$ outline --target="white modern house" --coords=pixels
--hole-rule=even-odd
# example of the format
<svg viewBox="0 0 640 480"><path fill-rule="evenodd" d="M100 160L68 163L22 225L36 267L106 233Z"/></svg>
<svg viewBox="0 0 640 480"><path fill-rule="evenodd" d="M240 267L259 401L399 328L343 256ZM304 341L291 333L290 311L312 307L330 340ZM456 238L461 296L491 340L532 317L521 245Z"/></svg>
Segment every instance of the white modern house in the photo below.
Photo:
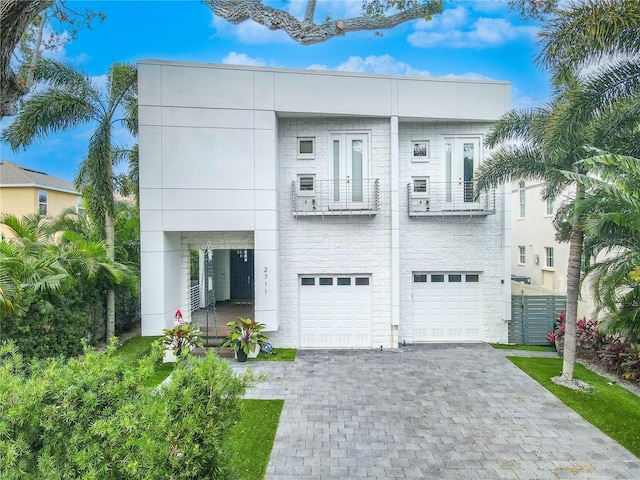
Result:
<svg viewBox="0 0 640 480"><path fill-rule="evenodd" d="M473 173L487 155L482 139L494 121L510 108L511 84L496 81L399 77L351 73L183 63L148 60L139 63L139 117L143 335L157 335L172 324L175 311L180 308L188 321L190 309L190 252L196 249L211 267L200 285L220 300L239 298L253 302L256 321L266 323L271 343L280 347L319 348L395 348L400 343L482 341L507 342L510 313L511 205L509 186L476 196Z"/></svg>

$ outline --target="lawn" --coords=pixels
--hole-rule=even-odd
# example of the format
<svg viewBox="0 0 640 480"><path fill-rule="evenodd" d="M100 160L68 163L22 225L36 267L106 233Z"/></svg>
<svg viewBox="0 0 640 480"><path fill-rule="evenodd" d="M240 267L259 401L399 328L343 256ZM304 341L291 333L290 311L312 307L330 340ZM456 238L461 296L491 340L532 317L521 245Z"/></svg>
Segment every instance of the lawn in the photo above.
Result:
<svg viewBox="0 0 640 480"><path fill-rule="evenodd" d="M267 466L274 441L280 415L285 400L258 400L244 399L242 403L242 414L239 421L231 428L227 446L234 461L234 468L238 478L249 480L255 480L264 478Z"/></svg>
<svg viewBox="0 0 640 480"><path fill-rule="evenodd" d="M574 377L588 383L593 386L593 392L589 393L575 391L555 384L550 379L561 374L562 368L562 359L558 358L523 357L506 357L584 418L638 457L640 457L640 398L632 393L598 375L579 364L575 365Z"/></svg>
<svg viewBox="0 0 640 480"><path fill-rule="evenodd" d="M256 358L247 359L247 361L277 361L290 362L294 361L297 353L297 349L293 348L279 348L277 349L273 349L267 356L264 352L260 352Z"/></svg>
<svg viewBox="0 0 640 480"><path fill-rule="evenodd" d="M501 344L491 343L490 345L494 348L498 349L515 350L535 351L550 352L555 352L556 350L554 346L544 346L530 345L508 344Z"/></svg>

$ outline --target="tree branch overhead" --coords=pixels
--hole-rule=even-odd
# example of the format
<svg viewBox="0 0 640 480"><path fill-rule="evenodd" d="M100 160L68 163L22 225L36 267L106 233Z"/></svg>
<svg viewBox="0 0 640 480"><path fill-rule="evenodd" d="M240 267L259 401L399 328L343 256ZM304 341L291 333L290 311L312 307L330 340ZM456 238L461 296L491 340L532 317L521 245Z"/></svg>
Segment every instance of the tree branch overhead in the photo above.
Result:
<svg viewBox="0 0 640 480"><path fill-rule="evenodd" d="M211 9L214 14L232 23L237 24L251 20L272 30L281 30L285 32L295 41L303 45L321 43L335 37L344 35L345 33L365 30L374 31L390 29L408 21L429 17L442 12L444 3L440 0L427 0L417 3L412 3L410 7L389 15L367 15L346 19L332 19L320 24L313 23L316 0L308 1L304 20L299 20L286 11L270 7L257 0L203 0Z"/></svg>

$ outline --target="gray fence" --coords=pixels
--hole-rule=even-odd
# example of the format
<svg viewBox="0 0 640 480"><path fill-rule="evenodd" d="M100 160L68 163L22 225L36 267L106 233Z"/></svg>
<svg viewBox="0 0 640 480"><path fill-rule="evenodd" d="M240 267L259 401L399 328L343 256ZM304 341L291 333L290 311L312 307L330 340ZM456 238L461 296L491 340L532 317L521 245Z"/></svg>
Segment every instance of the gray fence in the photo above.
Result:
<svg viewBox="0 0 640 480"><path fill-rule="evenodd" d="M546 295L524 296L526 295L512 295L511 300L511 321L509 325L509 342L514 343L528 345L549 345L547 337L548 333L554 329L554 320L560 311L566 311L566 296Z"/></svg>

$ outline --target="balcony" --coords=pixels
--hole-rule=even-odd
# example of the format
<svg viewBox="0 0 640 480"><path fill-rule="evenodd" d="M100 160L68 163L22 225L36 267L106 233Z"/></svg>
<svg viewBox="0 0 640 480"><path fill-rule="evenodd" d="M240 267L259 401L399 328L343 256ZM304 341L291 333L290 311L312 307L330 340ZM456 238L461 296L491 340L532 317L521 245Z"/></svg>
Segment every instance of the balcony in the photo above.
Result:
<svg viewBox="0 0 640 480"><path fill-rule="evenodd" d="M495 213L496 201L496 193L494 189L481 193L478 198L474 198L475 188L474 182L454 182L450 183L440 182L433 182L422 180L407 184L408 206L409 217L474 216L485 216Z"/></svg>
<svg viewBox="0 0 640 480"><path fill-rule="evenodd" d="M343 180L315 180L314 176L302 177L292 183L291 190L291 198L293 215L297 217L308 216L375 216L379 211L379 179Z"/></svg>

